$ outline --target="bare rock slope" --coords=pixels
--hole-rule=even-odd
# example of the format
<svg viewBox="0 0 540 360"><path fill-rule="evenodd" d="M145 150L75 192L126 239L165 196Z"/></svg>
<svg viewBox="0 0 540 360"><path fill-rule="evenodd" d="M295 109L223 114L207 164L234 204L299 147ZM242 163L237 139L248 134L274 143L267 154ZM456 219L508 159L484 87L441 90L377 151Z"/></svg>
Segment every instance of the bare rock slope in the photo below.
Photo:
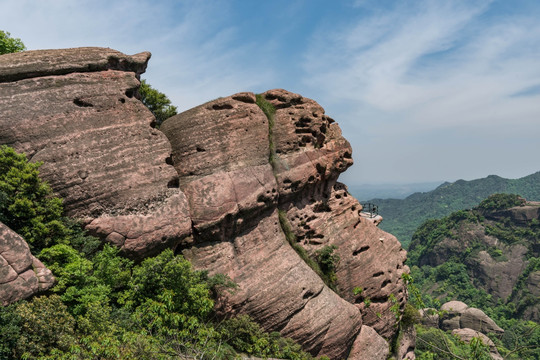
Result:
<svg viewBox="0 0 540 360"><path fill-rule="evenodd" d="M0 56L0 106L4 112L0 120L0 141L26 153L34 161L42 161L41 175L65 201L69 216L82 219L90 232L120 247L126 255L136 258L149 256L168 246L182 253L198 268L228 274L239 286L239 290L220 300L222 309L230 314L247 313L265 328L293 338L314 355L326 355L332 358L361 358L357 338L363 325L368 325L387 340L395 334L395 315L390 310L393 304L405 305L406 294L401 274L409 270L403 264L406 254L396 239L360 216L361 206L336 179L352 164L351 149L337 125L316 102L285 90L270 90L261 96L277 110L270 120L257 104L255 93L241 93L209 102L166 120L159 131L153 128L154 117L137 98L138 76L146 67L149 53L127 56L110 49L82 48L30 52ZM337 268L337 292L331 290L296 252L286 239L284 227L295 234L299 244L311 255L326 245L335 245L341 258ZM363 288L362 294L353 295L353 288Z"/></svg>

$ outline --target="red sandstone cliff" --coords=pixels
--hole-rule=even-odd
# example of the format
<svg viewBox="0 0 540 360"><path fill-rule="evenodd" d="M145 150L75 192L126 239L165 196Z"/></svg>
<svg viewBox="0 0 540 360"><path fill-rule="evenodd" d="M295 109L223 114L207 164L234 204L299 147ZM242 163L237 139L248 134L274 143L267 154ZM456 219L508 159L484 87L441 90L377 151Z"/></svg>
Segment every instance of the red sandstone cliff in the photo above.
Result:
<svg viewBox="0 0 540 360"><path fill-rule="evenodd" d="M64 200L69 216L82 219L90 232L119 247L128 257L141 258L171 247L182 253L198 268L227 274L240 286L238 291L222 300L223 308L231 313L247 313L265 328L293 338L314 355L326 355L332 358L365 358L366 334L391 338L396 331L391 295L403 306L407 298L401 274L408 269L403 264L406 255L397 240L360 216L361 206L336 179L352 164L351 149L337 125L315 101L283 90L271 90L261 95L277 109L272 126L251 93L240 93L204 104L164 121L160 131L152 128L153 116L136 97L140 74L146 67L150 53L127 56L111 49L83 48L75 49L36 51L0 56L0 142L25 153L34 161L43 161L41 175ZM284 213L300 244L311 254L326 245L336 245L341 259L337 269L337 293L330 289L298 255L285 238L277 211ZM352 295L356 286L364 289L361 295ZM368 309L362 301L368 298L372 302Z"/></svg>

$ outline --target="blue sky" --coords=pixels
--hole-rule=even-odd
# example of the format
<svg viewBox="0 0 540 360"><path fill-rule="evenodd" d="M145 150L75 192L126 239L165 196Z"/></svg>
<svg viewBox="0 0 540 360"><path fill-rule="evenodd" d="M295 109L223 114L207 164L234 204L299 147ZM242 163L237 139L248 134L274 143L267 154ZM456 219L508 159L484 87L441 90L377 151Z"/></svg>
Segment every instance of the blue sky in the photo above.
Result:
<svg viewBox="0 0 540 360"><path fill-rule="evenodd" d="M475 1L428 0L406 1L368 0L332 1L246 1L54 0L0 0L0 28L23 40L29 49L99 46L110 47L129 54L147 50L153 53L145 78L153 86L168 95L181 111L215 98L243 91L261 92L274 88L282 88L316 99L340 125L344 135L352 144L355 163L340 179L347 184L468 180L494 174L515 179L540 170L540 2L535 0Z"/></svg>

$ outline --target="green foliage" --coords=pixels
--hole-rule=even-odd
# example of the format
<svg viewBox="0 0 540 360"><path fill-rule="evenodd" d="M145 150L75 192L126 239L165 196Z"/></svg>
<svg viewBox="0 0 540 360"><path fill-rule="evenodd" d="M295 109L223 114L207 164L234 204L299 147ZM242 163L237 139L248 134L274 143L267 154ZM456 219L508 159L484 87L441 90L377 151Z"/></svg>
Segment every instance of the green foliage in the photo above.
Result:
<svg viewBox="0 0 540 360"><path fill-rule="evenodd" d="M523 205L526 201L518 195L510 194L498 193L490 196L479 204L477 208L484 211L492 211L510 208Z"/></svg>
<svg viewBox="0 0 540 360"><path fill-rule="evenodd" d="M52 196L51 188L38 178L40 163L29 163L25 155L16 153L12 148L2 145L0 149L0 192L1 196L0 211L0 221L22 236L29 244L33 251L37 251L56 242L65 241L70 232L62 217L63 208L61 199Z"/></svg>
<svg viewBox="0 0 540 360"><path fill-rule="evenodd" d="M469 181L459 180L453 183L444 183L434 190L423 193L415 193L404 199L372 199L367 201L378 204L379 214L383 216L384 220L378 227L395 235L406 249L407 248L416 229L428 219L441 218L459 210L470 209L491 195L496 193L519 194L530 201L540 201L540 172L536 173L519 179L506 179L493 175L486 178Z"/></svg>
<svg viewBox="0 0 540 360"><path fill-rule="evenodd" d="M17 38L12 38L10 33L5 31L0 30L0 55L5 54L19 52L26 50L26 48L21 39Z"/></svg>
<svg viewBox="0 0 540 360"><path fill-rule="evenodd" d="M470 344L466 344L454 336L439 329L435 328L424 327L420 325L416 325L417 335L417 340L415 352L417 359L421 359L452 360L456 359L479 360L490 360L489 347L481 342L481 340L474 337Z"/></svg>
<svg viewBox="0 0 540 360"><path fill-rule="evenodd" d="M17 306L15 312L21 318L19 336L15 350L15 354L17 358L22 358L33 359L45 355L50 354L53 349L68 352L74 340L75 330L75 320L61 300L59 296L53 295L49 297L41 296L28 303L24 302Z"/></svg>
<svg viewBox="0 0 540 360"><path fill-rule="evenodd" d="M274 141L273 136L273 130L275 123L274 117L276 112L276 109L273 104L272 104L264 98L262 94L256 94L256 103L266 116L268 120L269 134L268 132L269 146L269 162L275 172L276 168L276 153Z"/></svg>
<svg viewBox="0 0 540 360"><path fill-rule="evenodd" d="M538 297L533 295L525 283L532 272L540 270L540 261L536 255L540 234L538 223L532 220L529 224L515 223L508 219L496 220L486 220L483 215L488 217L489 213L521 204L522 200L518 196L502 194L491 197L472 210L460 211L441 219L428 221L415 233L410 249L411 276L415 279L416 285L421 292L421 301L409 290L411 302L419 308L431 307L438 308L441 303L457 299L482 310L506 331L501 338L492 337L502 356L508 359L540 359L539 341L540 331L538 324L520 319L527 309L533 308L538 302ZM496 261L505 261L505 253L507 246L516 243L522 244L528 247L528 262L527 267L520 276L510 296L506 299L496 299L483 288L481 283L474 278L475 270L472 266L480 250L486 250ZM417 358L445 358L444 351L453 340L433 330L421 330L418 345L425 339L422 334L431 337L431 343L435 342L435 347L422 349L421 344L418 348ZM466 348L461 349L459 344L451 351L460 353L461 358L482 358L484 345L474 341ZM467 231L472 228L476 233L483 228L487 235L493 236L500 240L498 247L482 242L479 237L470 235ZM443 251L436 247L446 238L458 239L462 247L451 249L442 247Z"/></svg>
<svg viewBox="0 0 540 360"><path fill-rule="evenodd" d="M312 356L307 353L303 352L300 346L289 339L282 338L278 332L267 333L247 315L240 315L240 316L226 320L219 326L223 337L223 340L230 344L238 351L249 355L253 355L257 354L265 358L270 357L282 359L302 360L303 359L312 359Z"/></svg>
<svg viewBox="0 0 540 360"><path fill-rule="evenodd" d="M153 113L156 118L156 123L158 127L167 119L177 114L177 110L176 106L172 106L169 98L164 94L153 88L143 79L139 88L139 92L140 98L144 105Z"/></svg>
<svg viewBox="0 0 540 360"><path fill-rule="evenodd" d="M353 290L353 295L356 296L361 295L363 291L363 288L361 287L354 287Z"/></svg>
<svg viewBox="0 0 540 360"><path fill-rule="evenodd" d="M320 249L315 252L315 258L321 270L326 276L330 282L335 284L337 280L336 274L335 273L340 260L339 254L335 253L337 246L335 245L327 245Z"/></svg>

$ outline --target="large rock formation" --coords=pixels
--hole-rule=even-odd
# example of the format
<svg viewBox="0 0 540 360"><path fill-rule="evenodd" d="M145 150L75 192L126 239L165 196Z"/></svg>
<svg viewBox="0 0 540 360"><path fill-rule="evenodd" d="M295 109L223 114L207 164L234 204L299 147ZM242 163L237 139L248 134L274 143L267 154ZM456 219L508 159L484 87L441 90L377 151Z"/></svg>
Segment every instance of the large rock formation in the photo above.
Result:
<svg viewBox="0 0 540 360"><path fill-rule="evenodd" d="M28 297L52 287L54 283L54 278L49 270L35 257L31 254L30 249L26 241L8 227L0 222L0 306L4 306L14 302Z"/></svg>
<svg viewBox="0 0 540 360"><path fill-rule="evenodd" d="M489 333L500 334L504 333L504 330L497 325L494 321L481 310L476 308L470 307L466 304L460 301L451 301L442 305L440 310L444 312L444 316L440 320L440 327L444 330L451 330L463 328L467 328L487 334Z"/></svg>
<svg viewBox="0 0 540 360"><path fill-rule="evenodd" d="M406 296L401 274L409 269L402 264L406 255L395 238L360 216L361 206L336 179L352 164L351 149L337 125L315 101L283 90L270 90L261 96L277 109L271 122L256 103L255 94L241 93L207 103L166 120L159 131L153 128L154 117L137 99L138 75L145 67L150 54L144 53L130 57L109 49L86 48L30 52L0 56L0 107L6 110L0 121L0 141L26 153L34 161L42 161L41 175L64 200L69 216L82 219L89 232L120 247L126 255L137 258L153 255L167 246L183 253L198 268L229 275L239 286L239 290L220 300L222 312L249 314L267 330L277 331L296 340L314 355L326 355L332 358L346 358L364 323L389 340L395 333L395 314L389 309L395 304L404 305ZM332 291L288 243L283 228L288 226L310 255L326 245L335 245L341 258L337 268L337 293ZM362 294L353 295L353 288L363 288ZM350 358L360 358L356 349Z"/></svg>
<svg viewBox="0 0 540 360"><path fill-rule="evenodd" d="M26 153L31 161L41 161L40 174L63 199L68 216L85 219L91 232L119 246L130 256L145 256L175 245L190 234L191 228L186 199L177 189L178 177L170 162L170 145L163 134L150 126L156 119L135 96L139 85L138 75L145 70L150 53L127 56L111 49L93 48L76 49L31 51L0 56L0 106L2 113L0 120L0 143L14 147L17 151Z"/></svg>

